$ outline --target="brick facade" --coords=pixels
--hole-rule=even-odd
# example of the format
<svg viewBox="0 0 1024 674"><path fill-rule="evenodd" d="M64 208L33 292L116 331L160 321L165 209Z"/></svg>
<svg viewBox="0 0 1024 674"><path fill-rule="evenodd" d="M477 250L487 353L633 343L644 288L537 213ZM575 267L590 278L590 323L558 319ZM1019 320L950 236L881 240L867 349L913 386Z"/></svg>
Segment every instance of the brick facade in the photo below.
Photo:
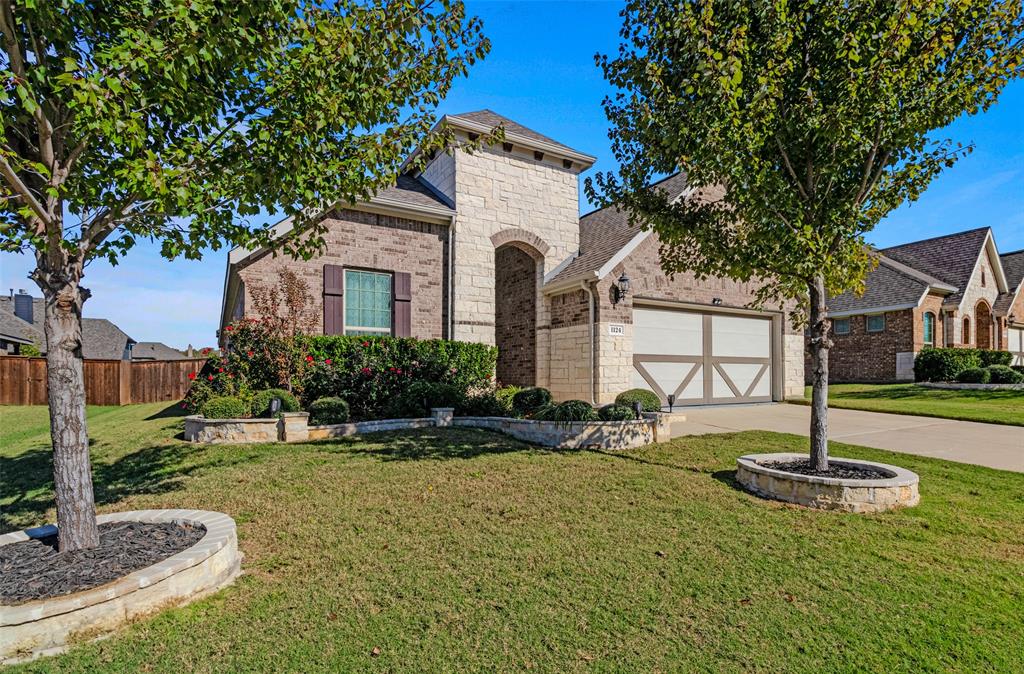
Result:
<svg viewBox="0 0 1024 674"><path fill-rule="evenodd" d="M287 268L299 275L308 284L313 310L320 320L316 330L323 333L323 269L326 264L392 272L408 272L412 278L411 335L420 339L445 337L446 313L447 226L345 209L330 213L325 219L327 229L324 235L326 246L323 254L310 260L298 260L282 255L261 254L239 270L243 293L238 296L247 316L253 317L250 290L253 283L275 284L278 271Z"/></svg>
<svg viewBox="0 0 1024 674"><path fill-rule="evenodd" d="M536 289L536 263L529 254L513 245L499 247L495 254L496 281L495 290L495 337L499 351L496 375L499 382L504 385L533 386L536 380L536 346L537 342L536 309L537 298Z"/></svg>
<svg viewBox="0 0 1024 674"><path fill-rule="evenodd" d="M882 332L872 333L867 332L867 315L849 316L850 328L849 334L841 335L833 333L834 348L829 351L829 373L831 382L891 382L897 380L897 353L914 353L915 326L922 320L916 315L921 312L910 309L885 313L885 328ZM808 361L807 371L811 370Z"/></svg>

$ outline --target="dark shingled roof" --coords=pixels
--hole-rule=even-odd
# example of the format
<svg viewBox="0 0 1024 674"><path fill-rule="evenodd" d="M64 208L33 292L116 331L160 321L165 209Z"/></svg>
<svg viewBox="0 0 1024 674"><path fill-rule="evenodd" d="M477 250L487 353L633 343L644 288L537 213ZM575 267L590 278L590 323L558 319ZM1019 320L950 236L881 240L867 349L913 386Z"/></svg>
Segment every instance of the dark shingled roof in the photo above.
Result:
<svg viewBox="0 0 1024 674"><path fill-rule="evenodd" d="M450 117L459 118L486 125L493 129L499 126L503 127L506 132L552 145L577 154L586 154L565 145L488 109L457 114Z"/></svg>
<svg viewBox="0 0 1024 674"><path fill-rule="evenodd" d="M1009 292L1003 294L998 297L993 307L994 312L1001 315L1008 313L1013 302L1024 281L1024 250L1001 254L1000 259L1007 281Z"/></svg>
<svg viewBox="0 0 1024 674"><path fill-rule="evenodd" d="M83 358L90 359L120 360L124 358L126 345L135 341L107 319L83 318L82 323L83 334L82 341ZM33 298L33 320L31 325L21 321L26 326L35 330L33 340L42 352L46 351L44 334L45 306L43 298ZM10 313L13 317L13 300L8 296L0 296L0 313Z"/></svg>
<svg viewBox="0 0 1024 674"><path fill-rule="evenodd" d="M164 361L189 359L186 355L179 351L160 342L138 342L132 349L131 360L159 360Z"/></svg>
<svg viewBox="0 0 1024 674"><path fill-rule="evenodd" d="M592 212L581 217L579 222L580 234L580 252L550 283L558 282L586 275L599 270L632 240L641 231L638 227L630 226L627 214L613 205ZM660 189L668 193L671 199L677 198L686 188L686 174L681 172L672 175L652 185L651 189Z"/></svg>
<svg viewBox="0 0 1024 674"><path fill-rule="evenodd" d="M395 185L377 192L377 196L414 205L436 207L451 210L452 206L443 195L436 192L419 179L408 174L404 174L398 177Z"/></svg>
<svg viewBox="0 0 1024 674"><path fill-rule="evenodd" d="M0 339L10 342L14 342L22 344L34 344L40 341L42 336L34 326L11 313L4 308L0 308Z"/></svg>
<svg viewBox="0 0 1024 674"><path fill-rule="evenodd" d="M962 298L964 290L968 285L990 228L984 227L976 229L887 248L879 251L886 256L921 271L959 289L946 299L951 303L958 303Z"/></svg>
<svg viewBox="0 0 1024 674"><path fill-rule="evenodd" d="M920 275L902 265L893 265L883 258L875 269L869 273L865 280L865 293L859 296L850 291L829 299L828 308L830 313L858 311L867 311L880 308L912 304L918 303L931 284Z"/></svg>

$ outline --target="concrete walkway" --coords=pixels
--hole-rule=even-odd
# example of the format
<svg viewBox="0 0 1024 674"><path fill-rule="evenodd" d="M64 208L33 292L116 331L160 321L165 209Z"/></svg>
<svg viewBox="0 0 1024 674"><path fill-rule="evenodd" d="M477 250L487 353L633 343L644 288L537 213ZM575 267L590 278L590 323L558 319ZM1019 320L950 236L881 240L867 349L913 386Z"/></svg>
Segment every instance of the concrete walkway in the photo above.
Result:
<svg viewBox="0 0 1024 674"><path fill-rule="evenodd" d="M1009 471L1024 472L1024 427L981 423L830 408L830 439L847 443L990 467ZM810 407L788 404L760 404L676 409L686 414L686 421L672 424L673 437L747 430L762 430L809 435Z"/></svg>

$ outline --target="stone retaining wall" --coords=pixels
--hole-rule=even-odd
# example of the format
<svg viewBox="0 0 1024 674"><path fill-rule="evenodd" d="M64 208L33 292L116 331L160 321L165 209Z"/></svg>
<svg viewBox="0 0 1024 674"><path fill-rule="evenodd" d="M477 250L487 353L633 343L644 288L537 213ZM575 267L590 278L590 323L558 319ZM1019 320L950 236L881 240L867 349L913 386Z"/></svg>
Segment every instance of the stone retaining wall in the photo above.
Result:
<svg viewBox="0 0 1024 674"><path fill-rule="evenodd" d="M169 606L185 604L205 596L231 583L239 574L242 555L238 550L235 522L223 513L192 510L142 510L97 516L98 523L127 521L195 523L205 526L206 534L198 543L152 566L139 570L110 583L84 591L0 608L0 665L58 653L72 640L101 637L125 623ZM56 526L48 526L0 535L0 546L55 534Z"/></svg>
<svg viewBox="0 0 1024 674"><path fill-rule="evenodd" d="M807 454L785 453L744 455L737 460L736 480L745 489L760 496L820 509L865 513L878 512L896 508L914 506L919 502L918 475L908 470L891 465L859 460L836 458L829 460L830 464L848 464L877 468L891 476L883 479L869 480L841 479L803 475L774 469L761 464L807 459Z"/></svg>
<svg viewBox="0 0 1024 674"><path fill-rule="evenodd" d="M936 389L959 390L1015 390L1024 391L1024 383L1013 384L991 383L986 384L978 383L938 382L919 382L915 385L922 387Z"/></svg>
<svg viewBox="0 0 1024 674"><path fill-rule="evenodd" d="M471 427L497 431L536 445L559 448L598 447L608 449L626 449L671 439L671 423L686 420L682 414L647 414L642 420L599 422L557 422L495 417L455 417L451 408L435 408L429 418L379 420L329 425L308 425L308 412L286 413L279 419L206 419L199 415L185 417L185 437L188 441L214 444L235 443L299 442L388 431L450 426Z"/></svg>

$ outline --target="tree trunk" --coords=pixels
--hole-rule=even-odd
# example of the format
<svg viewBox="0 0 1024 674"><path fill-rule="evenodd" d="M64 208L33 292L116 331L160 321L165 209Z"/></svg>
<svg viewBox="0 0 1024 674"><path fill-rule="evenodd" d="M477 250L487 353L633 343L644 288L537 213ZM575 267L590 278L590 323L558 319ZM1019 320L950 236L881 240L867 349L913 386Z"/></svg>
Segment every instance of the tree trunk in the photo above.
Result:
<svg viewBox="0 0 1024 674"><path fill-rule="evenodd" d="M810 302L810 346L812 377L812 397L810 431L810 461L815 470L828 471L828 381L829 349L831 345L829 332L830 322L826 316L826 296L823 276L818 275L809 286Z"/></svg>
<svg viewBox="0 0 1024 674"><path fill-rule="evenodd" d="M47 274L44 282L39 283L46 301L45 323L48 394L57 516L59 551L64 552L95 547L99 544L86 422L85 388L81 345L82 337L82 306L89 293L74 281L59 282L53 275Z"/></svg>

